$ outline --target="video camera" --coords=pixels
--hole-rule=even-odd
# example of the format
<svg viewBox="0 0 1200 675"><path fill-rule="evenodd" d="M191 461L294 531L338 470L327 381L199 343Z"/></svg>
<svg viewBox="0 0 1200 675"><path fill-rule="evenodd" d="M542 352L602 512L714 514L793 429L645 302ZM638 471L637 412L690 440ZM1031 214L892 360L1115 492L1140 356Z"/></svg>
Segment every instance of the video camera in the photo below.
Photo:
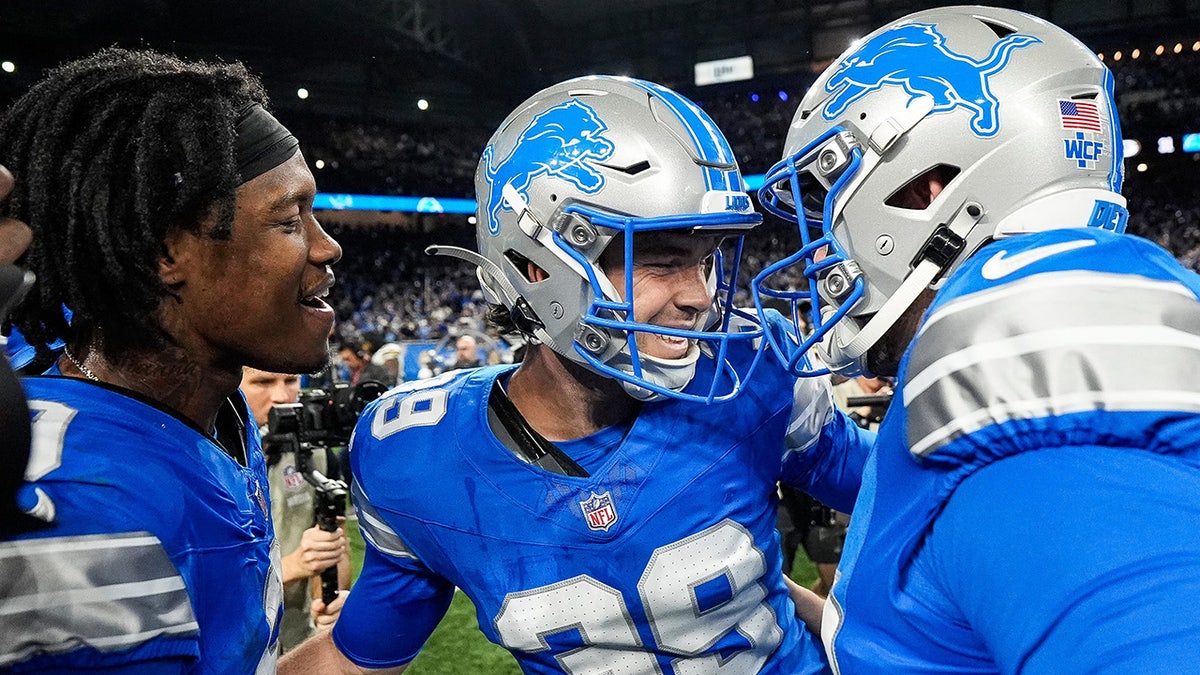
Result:
<svg viewBox="0 0 1200 675"><path fill-rule="evenodd" d="M364 381L355 386L339 383L332 390L314 389L300 395L298 403L274 405L268 415L268 432L263 441L268 456L290 451L294 453L297 472L313 487L316 498L314 505L314 523L324 531L335 532L338 526L338 519L345 514L348 486L344 481L324 476L313 464L313 448L328 449L348 443L359 415L368 403L379 397L387 387L378 381ZM330 603L337 597L338 571L336 565L322 571L321 576L323 602Z"/></svg>
<svg viewBox="0 0 1200 675"><path fill-rule="evenodd" d="M281 444L283 450L291 450L294 443L305 443L319 447L330 447L343 446L348 443L358 417L366 405L384 393L386 385L369 379L354 386L343 383L335 384L332 389L313 389L301 394L297 403L276 405L269 411L268 432L263 445L268 448Z"/></svg>
<svg viewBox="0 0 1200 675"><path fill-rule="evenodd" d="M853 411L848 414L860 427L867 428L872 424L880 423L885 415L893 399L893 392L889 389L886 393L847 397L845 406ZM868 414L863 415L856 411L861 408L869 408Z"/></svg>

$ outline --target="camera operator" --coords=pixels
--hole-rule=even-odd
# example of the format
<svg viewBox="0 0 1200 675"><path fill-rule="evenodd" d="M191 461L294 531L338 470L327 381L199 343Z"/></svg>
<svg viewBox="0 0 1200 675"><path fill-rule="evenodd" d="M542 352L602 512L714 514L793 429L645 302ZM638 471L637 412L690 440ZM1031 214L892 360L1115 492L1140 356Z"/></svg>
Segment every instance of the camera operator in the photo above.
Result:
<svg viewBox="0 0 1200 675"><path fill-rule="evenodd" d="M833 387L834 404L846 412L861 426L874 430L878 428L883 416L886 412L892 391L892 384L887 378L870 378L861 376L845 380Z"/></svg>
<svg viewBox="0 0 1200 675"><path fill-rule="evenodd" d="M263 441L267 456L271 514L280 550L286 552L282 559L282 576L284 587L284 610L280 635L281 653L290 649L318 630L331 628L341 608L327 614L321 598L320 573L336 564L339 590L348 590L350 585L350 569L349 550L342 527L327 533L314 524L314 489L303 477L295 449ZM241 389L262 433L266 436L268 415L272 406L298 402L300 394L300 379L298 375L270 373L251 368L244 368ZM324 473L328 467L324 451L313 452L312 461L317 471Z"/></svg>

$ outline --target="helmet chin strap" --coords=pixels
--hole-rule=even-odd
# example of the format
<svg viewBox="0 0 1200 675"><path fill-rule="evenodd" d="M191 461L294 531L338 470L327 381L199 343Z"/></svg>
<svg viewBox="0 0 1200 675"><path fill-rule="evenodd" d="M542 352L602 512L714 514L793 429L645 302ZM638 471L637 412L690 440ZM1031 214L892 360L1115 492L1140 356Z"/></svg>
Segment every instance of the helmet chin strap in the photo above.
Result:
<svg viewBox="0 0 1200 675"><path fill-rule="evenodd" d="M937 236L936 232L921 253L920 261L878 311L862 328L856 331L844 319L833 327L828 336L818 344L819 353L831 371L843 376L853 377L867 372L864 362L864 355L895 323L925 289L958 259L963 251L958 249L949 255L931 246ZM975 202L965 201L945 228L963 244L972 230L983 219L984 209ZM822 314L835 312L835 307L825 307Z"/></svg>
<svg viewBox="0 0 1200 675"><path fill-rule="evenodd" d="M926 258L912 271L880 309L860 330L854 331L845 319L834 326L827 338L817 344L820 355L832 372L845 377L854 377L867 372L863 360L866 353L913 303L923 290L929 286L941 271L941 267ZM823 311L832 314L837 308L828 307Z"/></svg>

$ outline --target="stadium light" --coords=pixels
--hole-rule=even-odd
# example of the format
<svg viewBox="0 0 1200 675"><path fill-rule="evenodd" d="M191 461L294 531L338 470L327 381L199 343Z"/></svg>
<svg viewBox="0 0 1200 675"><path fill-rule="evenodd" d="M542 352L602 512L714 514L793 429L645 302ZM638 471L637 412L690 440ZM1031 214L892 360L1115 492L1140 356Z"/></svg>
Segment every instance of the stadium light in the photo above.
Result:
<svg viewBox="0 0 1200 675"><path fill-rule="evenodd" d="M1140 49L1136 48L1131 51L1130 57L1135 60L1139 58L1141 54Z"/></svg>
<svg viewBox="0 0 1200 675"><path fill-rule="evenodd" d="M325 163L323 159L317 159L314 164L317 169L322 169L325 167Z"/></svg>
<svg viewBox="0 0 1200 675"><path fill-rule="evenodd" d="M750 96L750 100L755 103L759 102L760 98L758 94L753 92Z"/></svg>
<svg viewBox="0 0 1200 675"><path fill-rule="evenodd" d="M1174 54L1178 54L1182 52L1183 46L1181 43L1177 43L1173 49Z"/></svg>
<svg viewBox="0 0 1200 675"><path fill-rule="evenodd" d="M1157 46L1155 50L1155 54L1161 56L1165 51L1165 46L1161 44Z"/></svg>
<svg viewBox="0 0 1200 675"><path fill-rule="evenodd" d="M1118 50L1114 53L1113 57L1114 61L1120 61L1122 57L1122 52Z"/></svg>
<svg viewBox="0 0 1200 675"><path fill-rule="evenodd" d="M789 96L787 92L783 90L778 91L778 96L781 101L786 102L789 100Z"/></svg>
<svg viewBox="0 0 1200 675"><path fill-rule="evenodd" d="M1197 41L1193 43L1192 47L1192 51L1200 51L1200 41Z"/></svg>
<svg viewBox="0 0 1200 675"><path fill-rule="evenodd" d="M298 98L304 100L309 98L310 92L305 88L302 87L297 90L296 94Z"/></svg>
<svg viewBox="0 0 1200 675"><path fill-rule="evenodd" d="M467 219L468 224L473 225L477 224L477 220L475 215L470 215Z"/></svg>
<svg viewBox="0 0 1200 675"><path fill-rule="evenodd" d="M15 72L16 68L15 64L11 61L7 61L0 62L0 69L7 73L11 73Z"/></svg>
<svg viewBox="0 0 1200 675"><path fill-rule="evenodd" d="M1123 154L1126 159L1132 158L1138 155L1142 148L1141 143L1135 139L1123 139Z"/></svg>
<svg viewBox="0 0 1200 675"><path fill-rule="evenodd" d="M1137 165L1136 170L1141 173L1143 173L1147 171L1149 167L1146 163L1141 163Z"/></svg>
<svg viewBox="0 0 1200 675"><path fill-rule="evenodd" d="M418 99L417 104L417 108L423 111L429 109L429 103L426 99L422 98L423 99Z"/></svg>
<svg viewBox="0 0 1200 675"><path fill-rule="evenodd" d="M1101 52L1097 54L1097 55L1100 61L1105 61L1105 57L1104 53Z"/></svg>
<svg viewBox="0 0 1200 675"><path fill-rule="evenodd" d="M1176 150L1173 137L1169 136L1159 137L1157 143L1157 147L1159 154L1173 154Z"/></svg>

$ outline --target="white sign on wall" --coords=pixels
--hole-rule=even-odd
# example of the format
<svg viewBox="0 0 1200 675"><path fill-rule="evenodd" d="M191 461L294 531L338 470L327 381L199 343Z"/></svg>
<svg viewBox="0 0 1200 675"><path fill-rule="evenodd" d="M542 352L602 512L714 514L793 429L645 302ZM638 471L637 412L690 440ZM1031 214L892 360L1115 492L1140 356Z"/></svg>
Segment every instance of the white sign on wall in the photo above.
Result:
<svg viewBox="0 0 1200 675"><path fill-rule="evenodd" d="M695 63L695 85L699 86L753 79L753 58L749 55L740 57Z"/></svg>

